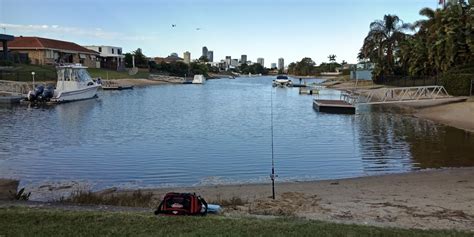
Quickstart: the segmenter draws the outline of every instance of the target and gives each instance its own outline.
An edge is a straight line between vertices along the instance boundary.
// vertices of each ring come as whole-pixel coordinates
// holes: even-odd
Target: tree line
[[[376,79],[388,75],[431,76],[436,76],[446,72],[456,67],[474,64],[474,9],[472,3],[461,0],[459,1],[451,1],[444,7],[438,9],[422,8],[419,13],[426,18],[412,23],[404,23],[397,15],[385,15],[383,19],[375,21],[370,24],[370,30],[364,41],[358,56],[359,59],[375,63],[373,74]]]
[[[341,64],[336,62],[336,55],[333,54],[328,56],[329,63],[324,62],[317,66],[315,62],[309,57],[304,57],[301,61],[293,62],[288,65],[288,74],[299,76],[316,76],[323,72],[335,72],[339,68],[347,63],[343,60]],[[349,71],[343,72],[343,73],[348,75]]]

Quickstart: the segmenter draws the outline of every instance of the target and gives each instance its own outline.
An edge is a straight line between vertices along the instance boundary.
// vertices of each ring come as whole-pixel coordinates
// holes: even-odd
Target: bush
[[[13,62],[8,60],[0,60],[0,66],[13,66]]]
[[[474,74],[464,73],[458,73],[448,72],[443,74],[440,78],[441,83],[445,88],[450,95],[461,96],[466,96],[470,95],[471,84],[471,80],[474,80]]]

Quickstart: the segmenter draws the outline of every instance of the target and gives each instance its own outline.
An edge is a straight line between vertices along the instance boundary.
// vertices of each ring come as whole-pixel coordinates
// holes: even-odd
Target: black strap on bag
[[[197,196],[198,200],[204,205],[205,208],[203,213],[201,210],[201,215],[203,216],[207,215],[208,209],[208,205],[206,201],[200,196]]]

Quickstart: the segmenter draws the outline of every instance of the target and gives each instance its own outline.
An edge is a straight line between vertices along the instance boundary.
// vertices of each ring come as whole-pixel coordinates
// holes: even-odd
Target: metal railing
[[[451,98],[451,97],[443,86],[422,86],[418,87],[410,87],[388,88],[383,88],[371,90],[348,91],[341,93],[341,99],[346,101],[352,104],[376,104],[399,103],[414,102],[424,100],[431,100]]]

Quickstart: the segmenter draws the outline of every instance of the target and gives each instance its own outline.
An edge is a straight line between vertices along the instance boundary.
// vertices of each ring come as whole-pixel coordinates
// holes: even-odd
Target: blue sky
[[[396,14],[405,22],[413,22],[422,18],[418,13],[422,7],[437,7],[438,0],[294,0],[252,0],[231,1],[223,0],[146,0],[116,0],[73,0],[0,0],[0,32],[15,35],[47,37],[75,42],[82,45],[110,45],[123,47],[125,53],[142,47],[144,54],[151,57],[168,55],[174,51],[181,56],[184,51],[190,51],[192,58],[200,57],[202,45],[214,51],[214,61],[222,59],[229,55],[235,58],[243,54],[248,55],[248,59],[254,61],[259,57],[264,57],[267,68],[280,57],[285,58],[285,64],[300,60],[304,57],[311,57],[317,64],[327,61],[328,54],[336,54],[338,62],[345,60],[351,63],[357,62],[357,54],[368,31],[370,22],[382,18],[386,14]]]

